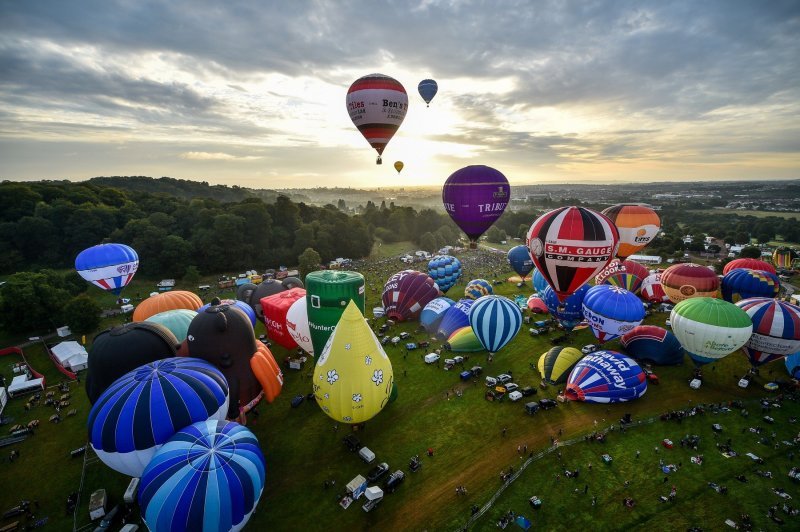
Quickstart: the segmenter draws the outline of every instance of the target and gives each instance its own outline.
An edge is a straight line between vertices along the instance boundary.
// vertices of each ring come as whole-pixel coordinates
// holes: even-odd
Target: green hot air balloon
[[[471,326],[465,326],[453,332],[450,336],[444,346],[454,352],[476,352],[485,350],[483,346],[478,338],[475,334]]]
[[[312,272],[307,275],[305,281],[308,319],[311,338],[315,353],[322,353],[326,343],[340,319],[349,301],[353,300],[363,315],[365,304],[365,277],[358,272],[325,270]]]
[[[670,316],[671,326],[675,335],[697,366],[716,361],[741,348],[751,337],[753,326],[751,319],[745,311],[733,304],[719,299],[706,297],[697,297],[684,300],[675,305]]]

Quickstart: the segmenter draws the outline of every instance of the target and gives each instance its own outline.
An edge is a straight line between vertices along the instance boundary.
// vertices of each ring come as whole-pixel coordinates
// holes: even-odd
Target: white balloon
[[[314,356],[314,352],[310,332],[307,310],[307,305],[306,298],[302,297],[293,303],[287,312],[286,317],[286,322],[287,330],[291,336],[300,347],[312,356]]]

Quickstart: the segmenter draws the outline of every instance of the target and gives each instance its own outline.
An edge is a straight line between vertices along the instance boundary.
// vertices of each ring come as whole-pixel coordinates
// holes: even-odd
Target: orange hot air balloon
[[[402,170],[404,167],[404,163],[401,161],[397,161],[394,163],[394,167],[398,173],[399,174]]]
[[[620,244],[617,256],[622,259],[634,254],[641,250],[655,238],[661,226],[659,217],[653,209],[643,204],[617,204],[606,209],[601,212],[612,220],[619,230]]]
[[[688,298],[702,297],[716,298],[718,289],[721,283],[715,272],[707,267],[691,263],[672,265],[661,274],[661,285],[667,296],[675,304]]]
[[[171,310],[182,309],[186,309],[195,311],[203,305],[203,301],[195,294],[191,292],[178,290],[155,294],[141,302],[134,311],[132,318],[133,323],[143,321],[154,315]]]

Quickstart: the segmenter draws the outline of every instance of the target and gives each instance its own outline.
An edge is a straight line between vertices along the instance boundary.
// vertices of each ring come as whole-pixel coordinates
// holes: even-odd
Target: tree
[[[506,232],[500,229],[495,226],[493,226],[488,229],[486,233],[487,240],[491,242],[498,243],[502,241],[507,239]]]
[[[197,267],[193,265],[186,266],[185,272],[183,276],[184,281],[193,285],[199,283],[201,277],[199,271]]]
[[[431,232],[425,232],[420,238],[419,244],[422,249],[429,252],[435,252],[438,248],[436,238]]]
[[[102,310],[95,300],[84,294],[76,297],[67,302],[63,310],[66,323],[74,334],[82,335],[94,332],[99,326],[101,322],[101,314]]]
[[[742,249],[740,253],[740,258],[760,258],[761,252],[759,248],[754,246],[747,246]]]
[[[70,298],[69,293],[63,288],[51,282],[53,278],[50,272],[20,272],[9,277],[6,284],[0,289],[0,326],[8,331],[19,332],[51,330],[55,328],[57,321],[61,321],[61,310]]]
[[[308,273],[318,270],[321,263],[321,257],[314,249],[309,247],[298,257],[299,266],[298,266],[301,280],[304,280]]]

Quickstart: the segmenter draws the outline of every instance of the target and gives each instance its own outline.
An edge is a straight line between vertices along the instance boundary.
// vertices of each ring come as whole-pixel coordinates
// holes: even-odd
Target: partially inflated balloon
[[[495,353],[507,345],[519,332],[522,322],[522,313],[518,306],[508,298],[496,295],[489,295],[477,299],[472,306],[469,313],[469,323],[484,348],[491,353]]]
[[[793,261],[797,259],[798,255],[793,249],[785,247],[775,249],[772,256],[775,267],[786,269],[792,268]]]
[[[541,295],[545,289],[549,286],[546,280],[538,268],[534,268],[532,278],[532,285],[535,291]]]
[[[422,308],[439,295],[438,287],[432,278],[426,274],[412,270],[405,270],[395,274],[387,280],[382,293],[382,301],[387,317],[399,321],[412,320],[418,318]]]
[[[454,352],[475,352],[482,351],[485,349],[475,334],[471,326],[467,326],[453,332],[444,345],[446,349],[448,349]]]
[[[177,309],[160,313],[149,317],[144,321],[155,323],[162,325],[171,331],[175,336],[178,342],[182,343],[187,337],[189,325],[198,312],[186,309]]]
[[[676,264],[667,268],[661,275],[661,284],[666,294],[673,303],[677,303],[686,299],[698,297],[716,297],[720,282],[713,270],[697,264],[687,263],[683,264]]]
[[[404,167],[404,163],[401,161],[397,161],[394,163],[394,167],[399,175],[400,171],[401,172]]]
[[[441,291],[445,293],[458,282],[462,274],[462,266],[460,261],[455,257],[447,255],[438,255],[429,261],[428,266],[428,274],[436,283]]]
[[[620,338],[620,342],[630,356],[638,360],[647,360],[659,365],[675,365],[683,362],[684,352],[679,341],[673,333],[660,327],[649,325],[640,325],[627,332]]]
[[[474,165],[462,168],[449,176],[442,188],[442,196],[445,209],[454,221],[469,239],[471,248],[476,248],[478,239],[503,213],[510,199],[510,186],[506,177],[500,172],[493,168],[482,165]]]
[[[527,235],[527,244],[534,262],[537,268],[562,301],[599,272],[611,261],[617,249],[619,239],[617,229],[611,221],[604,215],[582,207],[563,207],[544,214],[534,221]]]
[[[127,245],[115,243],[109,243],[91,247],[82,251],[75,259],[75,268],[81,277],[102,289],[119,295],[121,291],[132,279],[138,268],[139,259],[135,250]]]
[[[727,301],[735,303],[740,300],[758,297],[775,298],[778,294],[780,290],[780,280],[776,274],[768,272],[743,268],[738,268],[732,270],[724,276],[721,282],[721,290],[723,298]]]
[[[300,298],[293,303],[287,312],[286,317],[286,323],[287,331],[298,345],[304,350],[312,356],[314,356],[314,351],[309,324],[307,309],[307,298]]]
[[[762,260],[751,258],[738,258],[740,259],[735,259],[725,265],[723,269],[723,275],[725,275],[732,270],[740,268],[746,268],[754,270],[765,271],[775,274],[776,272],[774,266]]]
[[[306,291],[302,288],[293,288],[293,289],[262,298],[260,302],[263,310],[264,322],[266,326],[267,333],[271,339],[286,349],[294,349],[298,345],[286,324],[286,320],[288,312],[291,307],[297,300],[306,298]]]
[[[635,261],[614,259],[600,272],[596,275],[595,280],[596,284],[610,284],[615,286],[619,286],[634,293],[638,292],[644,279],[650,275],[649,270]]]
[[[747,313],[753,324],[753,333],[744,346],[744,350],[753,366],[758,366],[796,352],[800,349],[800,307],[792,304],[768,298],[753,298],[740,300],[736,305]]]
[[[349,115],[353,123],[369,143],[378,152],[377,164],[381,164],[381,156],[386,146],[398,129],[405,117],[408,107],[408,98],[405,89],[397,80],[382,74],[370,74],[355,81],[348,90],[346,104]]]
[[[366,323],[362,314],[352,300],[348,305],[324,349],[318,359],[314,372],[313,383],[313,391],[318,404],[326,414],[336,421],[352,424],[362,423],[374,417],[388,403],[393,383],[393,372],[391,363],[375,335]]]
[[[616,286],[601,284],[590,288],[586,294],[583,303],[584,316],[590,325],[593,333],[600,342],[614,339],[626,333],[641,323],[645,316],[645,311],[641,301],[632,293],[622,288]]]
[[[785,365],[789,374],[796,379],[800,379],[800,352],[787,356],[785,359]]]
[[[513,270],[523,278],[533,270],[533,263],[528,248],[523,245],[519,245],[510,249],[507,256],[508,261]]]
[[[418,85],[418,91],[420,95],[428,106],[437,93],[438,91],[438,85],[436,81],[432,79],[423,79]]]
[[[437,336],[441,339],[447,339],[457,330],[464,327],[469,326],[469,316],[470,310],[475,300],[464,298],[459,301],[447,309],[438,327]]]
[[[647,383],[645,375],[642,369],[633,359],[614,351],[600,351],[587,355],[576,364],[569,376],[565,392],[566,397],[570,400],[603,403],[625,402],[641,397],[647,391]]]
[[[540,356],[537,367],[542,378],[542,380],[552,385],[565,383],[571,371],[577,363],[584,355],[577,348],[556,346],[552,348],[548,351]]]
[[[623,259],[638,252],[650,243],[657,234],[660,228],[660,219],[653,209],[645,205],[637,204],[618,204],[604,210],[601,212],[613,221],[619,231],[620,245],[616,255]]]
[[[667,296],[661,283],[661,273],[655,273],[649,275],[644,279],[640,288],[640,293],[643,299],[651,303],[660,303],[669,301],[669,297]]]
[[[157,293],[142,301],[135,309],[132,316],[132,321],[136,322],[143,321],[156,314],[170,310],[181,309],[186,309],[196,311],[203,305],[202,300],[194,293],[187,291],[174,290],[169,292]]]
[[[197,310],[198,313],[202,312],[213,304],[221,304],[228,305],[243,312],[248,318],[253,326],[255,328],[257,321],[257,316],[253,308],[247,303],[241,300],[223,299],[216,302],[209,303],[204,305]]]
[[[753,323],[745,311],[733,304],[719,299],[704,297],[697,297],[684,300],[675,305],[670,315],[671,326],[676,336],[696,365],[706,364],[720,359],[741,348],[750,338],[753,328]]]
[[[549,310],[546,304],[542,298],[535,295],[533,295],[528,298],[527,305],[528,309],[537,314],[548,314]]]

